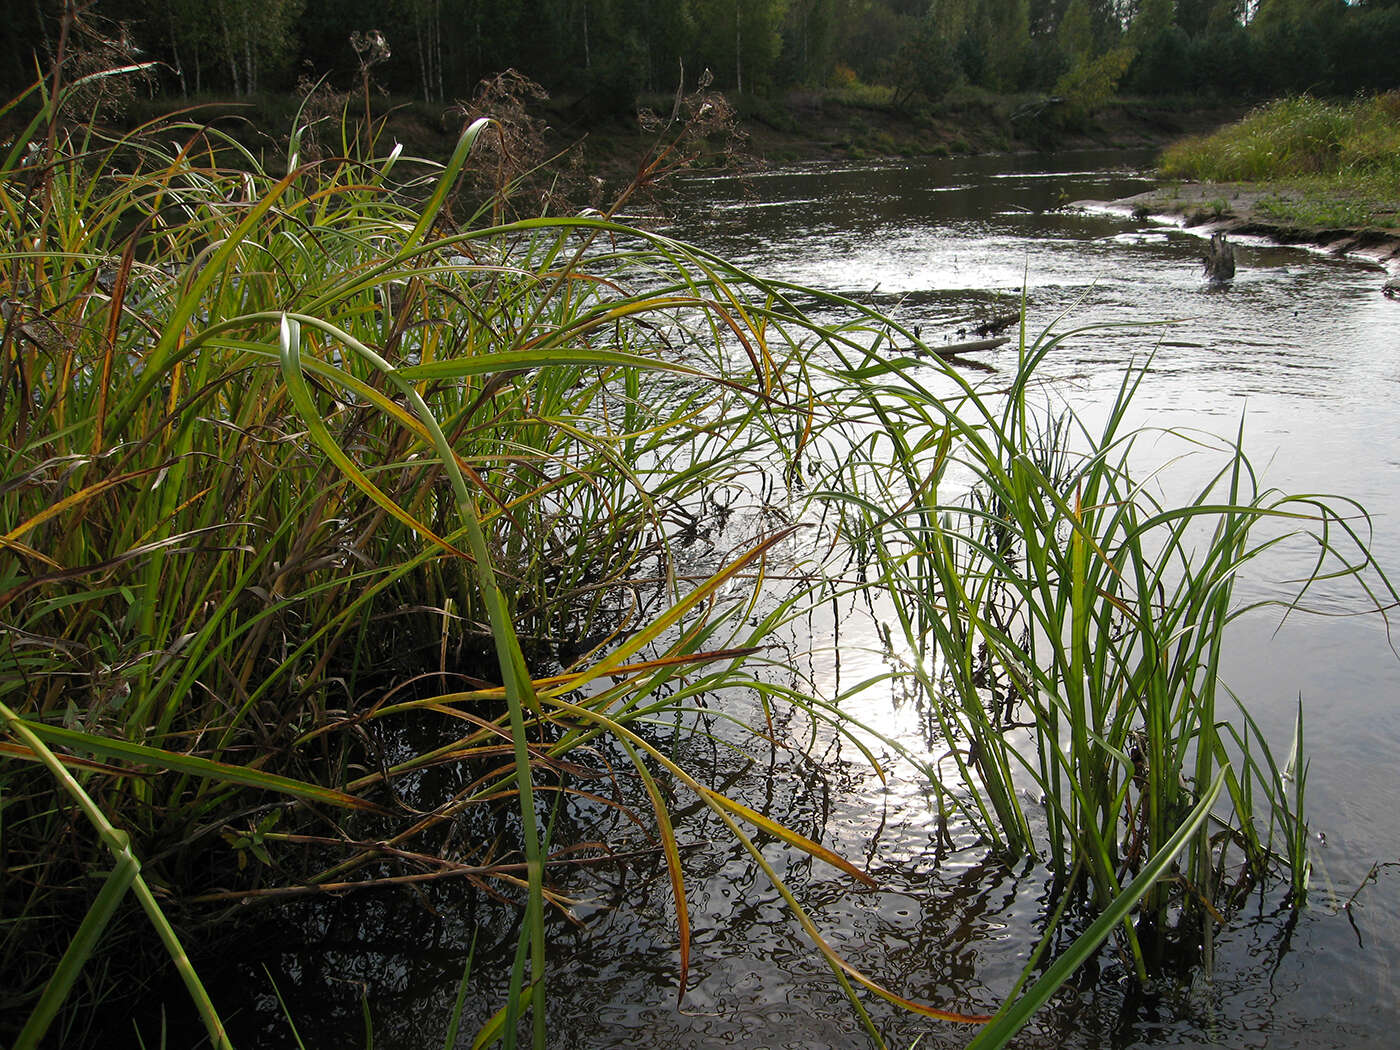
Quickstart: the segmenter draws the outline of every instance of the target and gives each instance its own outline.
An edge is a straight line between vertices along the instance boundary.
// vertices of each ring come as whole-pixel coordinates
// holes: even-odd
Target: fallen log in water
[[[930,355],[941,358],[957,358],[964,354],[995,349],[1012,341],[1008,336],[944,344],[931,344],[917,343],[903,347],[891,345],[886,354],[892,353],[896,356],[921,357]]]
[[[925,348],[916,348],[916,352],[925,349],[936,356],[944,358],[956,356],[967,353],[994,349],[1004,345],[1011,341],[1009,337],[992,338],[938,346],[929,346]]]

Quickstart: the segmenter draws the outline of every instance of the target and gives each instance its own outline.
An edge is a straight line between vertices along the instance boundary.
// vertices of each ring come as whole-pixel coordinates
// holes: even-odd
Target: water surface
[[[1089,419],[1112,401],[1127,366],[1151,357],[1150,373],[1135,400],[1133,422],[1166,430],[1233,436],[1242,423],[1245,446],[1267,486],[1354,497],[1371,512],[1372,547],[1383,566],[1400,570],[1400,482],[1394,438],[1400,428],[1400,307],[1382,297],[1379,269],[1308,250],[1237,238],[1238,276],[1224,289],[1202,282],[1198,234],[1120,215],[1063,210],[1069,200],[1115,200],[1151,186],[1134,168],[1150,158],[1119,154],[1070,154],[770,172],[747,182],[696,182],[674,232],[736,259],[754,272],[779,275],[877,305],[931,341],[963,339],[970,318],[1025,301],[1029,330],[1168,320],[1172,325],[1092,331],[1070,337],[1041,368],[1047,404],[1069,404]],[[1238,923],[1225,934],[1214,977],[1196,973],[1145,998],[1092,974],[1037,1022],[1025,1045],[1389,1046],[1400,1011],[1390,972],[1400,960],[1400,878],[1392,867],[1365,881],[1374,863],[1400,860],[1400,814],[1391,773],[1400,757],[1400,668],[1379,618],[1350,615],[1366,609],[1352,586],[1314,592],[1309,604],[1329,615],[1281,618],[1276,608],[1247,615],[1237,623],[1223,676],[1285,749],[1295,703],[1304,700],[1311,767],[1307,805],[1316,848],[1314,905],[1294,923],[1264,894],[1257,924]],[[925,974],[933,998],[950,988],[989,1004],[1005,986],[1008,941],[1025,945],[1025,920],[1039,905],[1040,882],[982,869],[975,857],[920,859],[928,821],[915,803],[885,822],[873,856],[889,855],[893,878],[910,886],[862,914],[847,904],[850,934],[886,974]],[[1311,569],[1308,545],[1292,542],[1252,568],[1236,590],[1240,602],[1283,597]],[[1142,454],[1172,465],[1162,484],[1168,492],[1187,493],[1220,466],[1221,458],[1165,433]],[[836,822],[855,849],[879,800],[868,788],[834,803]],[[883,697],[862,700],[861,716],[898,733],[917,733],[919,719]],[[978,356],[1005,374],[1015,367],[1015,347]],[[961,1045],[966,1036],[934,1029],[920,1045]]]

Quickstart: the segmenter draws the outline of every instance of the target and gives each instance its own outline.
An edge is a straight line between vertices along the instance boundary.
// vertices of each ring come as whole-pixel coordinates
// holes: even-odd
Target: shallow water
[[[1049,210],[1068,200],[1121,198],[1150,186],[1125,167],[1146,157],[1081,154],[772,173],[744,188],[722,181],[699,185],[675,233],[727,253],[758,273],[777,274],[877,304],[909,327],[957,340],[966,318],[1025,295],[1028,331],[1150,320],[1177,321],[1170,326],[1084,333],[1056,348],[1041,370],[1048,403],[1071,405],[1088,419],[1112,400],[1127,364],[1153,353],[1149,375],[1134,402],[1133,420],[1144,425],[1232,436],[1243,419],[1245,446],[1267,486],[1353,496],[1372,513],[1373,549],[1383,566],[1400,567],[1400,488],[1393,437],[1400,429],[1400,307],[1382,297],[1379,269],[1313,252],[1244,239],[1237,245],[1238,277],[1223,290],[1201,281],[1199,236],[1117,214]],[[1313,906],[1292,926],[1284,913],[1225,933],[1213,981],[1199,977],[1142,1003],[1102,979],[1036,1023],[1046,1042],[1080,1045],[1391,1046],[1400,1008],[1390,972],[1399,960],[1396,918],[1400,878],[1391,868],[1362,890],[1349,913],[1337,907],[1361,886],[1373,863],[1400,859],[1400,818],[1391,771],[1400,755],[1400,667],[1378,619],[1341,616],[1366,608],[1352,587],[1318,591],[1308,604],[1331,615],[1294,617],[1280,627],[1278,610],[1262,610],[1238,620],[1223,677],[1259,717],[1278,747],[1287,747],[1294,704],[1303,697],[1311,762],[1307,813],[1315,836],[1318,877]],[[892,951],[881,972],[910,974],[901,944],[926,936],[930,958],[922,964],[986,1005],[1006,986],[1006,940],[1021,937],[1044,881],[984,872],[972,857],[963,872],[946,860],[878,939]],[[1236,590],[1239,602],[1288,596],[1285,581],[1308,575],[1308,548],[1292,543],[1252,568]],[[1219,457],[1195,451],[1165,435],[1143,455],[1174,462],[1162,485],[1187,492],[1219,467]],[[887,825],[881,843],[904,881],[919,858],[927,821],[916,805]],[[861,703],[860,715],[901,735],[918,731],[917,720],[872,696]],[[840,799],[837,820],[856,850],[874,798]],[[977,976],[968,985],[951,979],[949,954],[973,959]],[[1014,369],[1015,347],[978,357],[1004,372]],[[940,1030],[920,1045],[960,1045],[966,1037]],[[971,913],[956,911],[957,889],[965,889]]]
[[[789,169],[736,180],[690,181],[667,232],[732,258],[750,270],[872,302],[931,342],[957,339],[975,313],[1016,308],[1024,291],[1029,329],[1174,319],[1176,324],[1073,335],[1043,366],[1044,397],[1091,417],[1114,396],[1126,365],[1156,352],[1133,411],[1135,423],[1232,435],[1244,418],[1246,447],[1267,485],[1355,497],[1371,511],[1380,562],[1400,572],[1400,490],[1393,436],[1400,432],[1400,305],[1384,300],[1377,269],[1298,249],[1240,242],[1238,278],[1223,290],[1202,283],[1197,235],[1113,215],[1055,210],[1070,200],[1119,198],[1146,188],[1145,156],[1108,153]],[[1393,771],[1400,758],[1400,666],[1377,619],[1341,616],[1364,607],[1347,587],[1314,595],[1327,617],[1253,613],[1238,621],[1224,676],[1282,750],[1302,695],[1311,757],[1308,804],[1318,871],[1312,906],[1294,920],[1270,891],[1220,937],[1213,976],[1187,970],[1143,993],[1104,954],[1100,969],[1079,975],[1028,1028],[1018,1046],[1390,1047],[1400,1011],[1392,970],[1400,966],[1400,868],[1383,868],[1363,886],[1373,862],[1400,861],[1400,814]],[[678,1009],[674,922],[664,871],[654,857],[570,876],[582,928],[556,927],[550,995],[552,1045],[560,1047],[858,1047],[869,1043],[821,958],[806,942],[779,896],[707,811],[698,806],[682,821],[694,937],[690,990]],[[866,891],[832,869],[769,846],[765,851],[834,947],[851,961],[909,996],[957,1009],[992,1011],[1009,990],[1034,943],[1049,884],[1034,864],[1009,869],[940,834],[928,790],[912,775],[882,783],[851,744],[823,740],[813,760],[755,752],[753,763],[713,742],[691,742],[733,794],[863,864],[882,884]],[[318,1037],[359,1040],[361,997],[370,1005],[378,1047],[438,1047],[472,929],[499,931],[477,945],[477,974],[507,970],[514,943],[508,908],[432,894],[438,913],[405,918],[403,901],[367,897],[304,904],[260,959],[239,961],[234,981],[256,983],[266,962],[296,1016],[317,1016]],[[886,669],[868,620],[857,610],[818,608],[784,659],[832,693]],[[919,698],[874,689],[851,706],[856,715],[915,749],[931,747]],[[919,1019],[874,1001],[869,1010],[891,1046],[961,1047],[970,1030]],[[1253,568],[1236,589],[1240,602],[1288,594],[1279,581],[1308,573],[1307,548],[1294,543]],[[1213,472],[1220,457],[1165,435],[1143,454],[1175,462],[1163,486],[1188,489]],[[241,1019],[258,1043],[277,1044],[285,1030],[269,992],[262,1009]],[[466,1032],[501,1001],[480,983],[468,1000]],[[565,816],[580,839],[608,815],[578,803]],[[1014,345],[979,357],[1003,376],[1015,367]],[[805,743],[805,725],[779,720],[776,735]]]
[[[969,316],[1025,298],[1030,334],[1053,323],[1061,330],[1115,322],[1176,321],[1170,326],[1090,332],[1070,337],[1041,367],[1048,403],[1070,405],[1090,419],[1112,400],[1126,365],[1153,353],[1149,375],[1133,403],[1134,423],[1232,436],[1243,420],[1245,447],[1267,486],[1355,497],[1372,514],[1373,550],[1383,567],[1400,568],[1400,488],[1394,439],[1400,428],[1400,306],[1383,298],[1378,268],[1306,250],[1238,239],[1238,277],[1222,290],[1201,281],[1199,235],[1117,214],[1052,210],[1068,200],[1121,198],[1149,187],[1130,167],[1147,156],[1075,154],[774,172],[743,186],[720,181],[697,184],[674,233],[729,255],[757,273],[777,274],[878,305],[924,336],[957,340]],[[1389,1046],[1400,1009],[1390,972],[1400,960],[1400,872],[1384,867],[1348,912],[1337,907],[1361,886],[1373,863],[1400,860],[1400,821],[1392,772],[1400,755],[1400,667],[1379,618],[1345,616],[1365,609],[1353,586],[1315,592],[1308,603],[1328,616],[1294,616],[1281,626],[1277,609],[1248,614],[1236,623],[1223,677],[1263,723],[1277,747],[1287,747],[1294,706],[1304,700],[1311,767],[1307,804],[1318,868],[1313,906],[1291,927],[1283,915],[1226,933],[1213,982],[1200,977],[1145,1006],[1099,982],[1073,1006],[1054,1009],[1038,1026],[1055,1041],[1076,1045]],[[942,917],[972,942],[955,950],[977,959],[974,997],[994,1003],[1006,963],[996,946],[1032,911],[1042,883],[979,872],[973,863],[978,924]],[[1236,590],[1238,602],[1288,596],[1286,581],[1308,575],[1310,549],[1294,542],[1253,567]],[[1141,457],[1173,462],[1163,487],[1183,493],[1204,481],[1221,462],[1165,435]],[[888,821],[883,845],[901,865],[917,859],[922,824],[916,808],[902,821]],[[860,715],[901,734],[917,731],[916,718],[880,710],[884,697],[862,701]],[[858,797],[837,803],[852,810],[850,846],[859,849],[861,814],[872,800]],[[1013,344],[978,358],[1006,373],[1016,364]],[[941,897],[960,882],[945,861],[928,891]],[[937,1033],[920,1045],[959,1045],[966,1037]],[[916,936],[893,923],[888,945]],[[909,973],[901,961],[882,972]]]

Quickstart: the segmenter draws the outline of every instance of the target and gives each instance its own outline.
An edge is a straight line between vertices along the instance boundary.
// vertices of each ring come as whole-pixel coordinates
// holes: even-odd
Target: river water
[[[1090,417],[1113,398],[1127,366],[1156,352],[1133,410],[1138,424],[1232,436],[1244,419],[1245,446],[1267,485],[1354,497],[1371,511],[1377,559],[1399,574],[1400,305],[1383,299],[1378,269],[1300,249],[1240,241],[1237,278],[1222,290],[1202,283],[1198,235],[1119,214],[1063,210],[1071,200],[1112,200],[1149,188],[1146,154],[1082,153],[802,168],[687,183],[666,230],[762,273],[870,302],[932,342],[957,339],[971,316],[1017,308],[1024,290],[1029,329],[1172,320],[1174,325],[1089,332],[1068,338],[1042,366],[1044,397]],[[1400,753],[1400,667],[1382,624],[1348,586],[1313,595],[1324,615],[1249,614],[1237,623],[1223,676],[1283,751],[1301,695],[1311,763],[1307,803],[1317,865],[1311,905],[1295,917],[1269,888],[1220,936],[1213,973],[1190,968],[1148,990],[1137,989],[1110,955],[1074,979],[1026,1029],[1017,1046],[1390,1047],[1400,1016],[1393,970],[1400,966],[1400,865]],[[821,958],[808,944],[777,892],[702,807],[680,799],[694,938],[689,991],[678,1008],[675,928],[667,882],[655,859],[586,873],[572,887],[581,928],[555,927],[549,991],[551,1044],[559,1047],[846,1048],[870,1043]],[[1006,868],[972,845],[939,845],[928,790],[913,777],[881,782],[852,746],[826,741],[809,761],[784,751],[752,763],[713,741],[694,741],[691,765],[712,764],[719,786],[867,867],[882,887],[866,891],[832,869],[771,847],[766,851],[832,945],[852,963],[910,997],[970,1012],[996,1009],[1034,945],[1049,883],[1035,864]],[[477,944],[476,973],[508,972],[514,941],[509,908],[478,900],[460,914],[441,910],[429,933],[404,921],[402,901],[365,898],[314,902],[267,959],[294,1016],[317,1013],[316,1000],[344,987],[348,1011],[321,1027],[358,1043],[358,989],[366,989],[379,1047],[438,1047],[471,929],[499,928],[500,938]],[[814,610],[805,632],[835,644],[796,640],[788,659],[831,693],[886,669],[873,636],[846,610]],[[883,689],[856,699],[854,713],[913,749],[928,748],[919,700]],[[971,1030],[915,1017],[873,1000],[869,1011],[891,1047],[958,1047]],[[1241,602],[1288,595],[1284,581],[1309,572],[1306,545],[1290,544],[1250,571],[1236,589]],[[1143,446],[1173,468],[1165,485],[1188,489],[1219,466],[1219,456],[1166,435]],[[476,983],[464,1031],[500,1004],[499,989]],[[1015,370],[1015,345],[979,355],[991,383]],[[275,1044],[282,1010],[269,998],[254,1027]]]
[[[780,170],[739,182],[703,179],[692,183],[673,231],[749,268],[869,302],[931,341],[963,339],[968,317],[1016,308],[1024,291],[1028,332],[1127,322],[1176,323],[1072,335],[1041,367],[1047,401],[1092,419],[1113,400],[1128,364],[1153,356],[1131,416],[1140,426],[1234,437],[1243,420],[1245,448],[1267,487],[1353,497],[1371,512],[1372,552],[1393,573],[1400,571],[1400,306],[1380,294],[1385,274],[1373,265],[1237,237],[1238,273],[1224,289],[1201,280],[1202,237],[1166,221],[1137,220],[1123,211],[1063,208],[1078,200],[1115,200],[1150,188],[1148,154],[1076,153]],[[1383,866],[1400,860],[1400,666],[1382,622],[1350,584],[1313,593],[1314,614],[1281,621],[1277,608],[1250,613],[1236,623],[1223,676],[1283,749],[1301,696],[1310,758],[1307,804],[1316,868],[1312,904],[1294,923],[1264,895],[1256,923],[1239,922],[1225,935],[1213,975],[1192,974],[1147,996],[1123,991],[1112,973],[1088,976],[1029,1029],[1023,1045],[1349,1047],[1394,1045],[1400,1000],[1391,972],[1400,961],[1400,868]],[[892,876],[909,884],[907,895],[848,915],[841,930],[877,972],[927,980],[904,990],[955,1005],[995,1005],[1013,960],[1043,884],[989,871],[972,858],[939,858],[936,870]],[[928,819],[907,805],[891,820],[887,795],[868,786],[833,802],[835,838],[856,849],[878,800],[885,820],[872,856],[918,867]],[[857,1038],[784,1035],[784,1015],[809,1016],[810,988],[790,973],[775,981],[761,960],[753,964],[754,993],[777,1007],[774,1024],[732,1039],[735,1046],[857,1045]],[[1254,566],[1236,589],[1239,602],[1288,597],[1287,581],[1308,576],[1310,549],[1294,542]],[[1163,487],[1185,494],[1220,467],[1220,458],[1167,435],[1146,446],[1147,467],[1171,462]],[[894,733],[917,732],[917,720],[879,696],[861,702],[859,715]],[[965,1032],[893,1021],[894,1042],[961,1046]],[[1004,375],[1015,369],[1015,344],[977,357]],[[741,1030],[732,1018],[711,1035]]]

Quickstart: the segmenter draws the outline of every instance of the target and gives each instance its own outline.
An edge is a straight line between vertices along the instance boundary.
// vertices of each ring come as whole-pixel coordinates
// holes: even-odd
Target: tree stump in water
[[[1234,250],[1223,232],[1216,232],[1212,234],[1208,250],[1204,260],[1205,275],[1211,282],[1222,283],[1230,280],[1234,277],[1236,269]]]
[[[979,335],[986,337],[999,335],[1007,329],[1020,323],[1020,311],[993,315],[975,326],[974,331]]]

